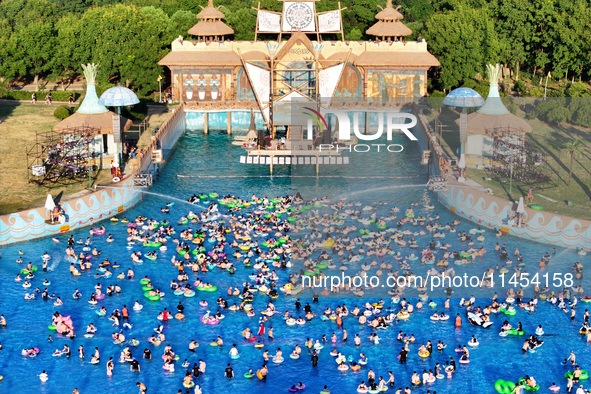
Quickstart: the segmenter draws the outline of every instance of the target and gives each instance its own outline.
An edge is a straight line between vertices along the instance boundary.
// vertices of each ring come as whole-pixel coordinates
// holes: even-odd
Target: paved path
[[[31,100],[20,100],[4,99],[0,99],[0,104],[32,104]],[[76,102],[72,103],[74,104],[69,104],[69,102],[59,101],[52,101],[50,105],[54,106],[65,105],[69,105],[73,107],[77,105],[79,104]],[[47,105],[44,100],[37,100],[37,103],[34,105],[44,106],[42,105]]]

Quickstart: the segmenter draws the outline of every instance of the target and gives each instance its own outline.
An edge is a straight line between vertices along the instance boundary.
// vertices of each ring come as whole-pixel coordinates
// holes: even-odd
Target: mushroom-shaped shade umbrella
[[[129,89],[124,87],[113,87],[106,90],[101,96],[99,100],[99,104],[106,106],[113,106],[117,107],[133,105],[139,103],[139,100],[135,93]]]
[[[479,107],[484,104],[484,100],[480,94],[474,90],[469,88],[459,88],[452,91],[444,98],[443,103],[445,105],[459,107]]]

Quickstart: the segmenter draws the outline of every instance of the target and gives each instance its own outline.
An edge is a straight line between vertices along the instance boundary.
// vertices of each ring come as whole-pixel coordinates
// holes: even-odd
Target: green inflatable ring
[[[284,238],[279,238],[278,240],[278,244],[283,244],[287,242],[288,240]]]
[[[145,257],[149,260],[152,260],[153,261],[157,259],[157,256],[147,256]]]
[[[177,252],[179,253],[177,254],[181,255],[185,255],[187,252],[187,251],[183,249]]]
[[[160,247],[162,244],[159,242],[147,242],[149,243],[144,243],[144,246],[151,247]]]
[[[157,295],[150,296],[148,291],[147,290],[144,294],[144,296],[148,299],[152,301],[156,301],[160,299],[160,297],[161,296]]]
[[[204,290],[208,292],[213,292],[217,291],[217,286],[212,286],[207,288]]]
[[[383,226],[377,225],[377,228],[380,229],[385,229],[388,227],[385,225]]]
[[[520,384],[525,386],[525,390],[528,391],[538,391],[540,388],[539,384],[534,387],[527,385],[525,378],[520,378],[518,382]]]
[[[53,331],[57,330],[56,326],[52,324],[53,325],[50,325],[47,327],[51,330],[55,330]]]
[[[264,216],[266,219],[271,218],[271,214],[265,214]]]
[[[151,283],[151,281],[149,279],[145,278],[143,279],[141,279],[139,283],[143,285],[145,285]]]
[[[294,222],[299,219],[296,217],[290,217],[286,220],[289,222]]]
[[[32,272],[36,272],[38,271],[38,267],[35,265],[33,265],[32,268]]]
[[[154,289],[154,287],[148,286],[142,286],[142,290],[146,292],[147,291],[155,290]]]
[[[309,276],[316,276],[317,274],[316,272],[307,270],[307,271],[304,272],[304,275]]]
[[[20,273],[24,275],[27,275],[31,272],[25,269],[21,270]]]
[[[533,205],[531,205],[530,208],[534,210],[543,210],[543,206],[542,206],[535,204]]]
[[[589,372],[586,370],[581,370],[581,374],[579,378],[581,380],[585,380],[589,379]],[[571,378],[573,377],[573,373],[574,372],[570,371],[564,374],[565,378]]]
[[[329,266],[325,263],[320,263],[316,265],[316,268],[321,269],[325,269]]]
[[[513,329],[507,330],[508,334],[513,335],[518,335],[520,336],[525,334],[525,332],[524,330],[518,331],[512,328]]]
[[[505,381],[500,379],[495,382],[495,388],[499,394],[511,394],[511,393],[514,389],[516,385],[513,382],[509,381]]]
[[[244,375],[245,378],[249,379],[255,376],[255,374],[254,373],[250,374],[246,373]]]

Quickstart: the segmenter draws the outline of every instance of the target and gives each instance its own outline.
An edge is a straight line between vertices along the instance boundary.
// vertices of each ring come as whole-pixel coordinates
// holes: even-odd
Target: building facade
[[[400,20],[402,16],[392,5],[390,0],[382,11],[376,15],[377,23],[366,32],[377,37],[372,41],[322,41],[322,33],[342,33],[341,9],[316,14],[314,1],[284,1],[284,10],[281,14],[258,10],[257,23],[257,33],[278,33],[278,42],[248,41],[232,41],[228,39],[233,31],[221,20],[224,16],[211,2],[197,16],[201,21],[188,31],[195,39],[191,41],[180,36],[171,43],[171,51],[158,63],[170,69],[172,97],[176,101],[193,102],[206,104],[260,100],[245,67],[246,63],[255,64],[263,68],[271,68],[272,64],[281,64],[284,69],[278,75],[282,82],[287,81],[288,86],[313,87],[316,83],[316,75],[309,71],[314,60],[321,68],[344,62],[332,94],[336,98],[357,100],[366,98],[385,101],[402,98],[411,100],[425,96],[427,92],[427,72],[429,68],[439,66],[437,59],[430,53],[424,40],[405,41],[404,37],[412,33]],[[296,40],[282,40],[295,36]]]

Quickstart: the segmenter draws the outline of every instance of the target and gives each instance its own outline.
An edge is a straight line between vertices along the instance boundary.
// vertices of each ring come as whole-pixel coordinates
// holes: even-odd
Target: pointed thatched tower
[[[208,43],[214,41],[223,41],[226,36],[234,34],[234,31],[221,20],[226,16],[219,10],[219,6],[214,8],[213,0],[209,0],[207,8],[201,6],[202,10],[196,17],[201,20],[189,30],[188,33],[197,37],[198,41],[203,41]]]
[[[379,7],[383,9],[374,17],[379,20],[365,32],[366,34],[375,36],[378,40],[390,42],[395,41],[401,41],[406,36],[412,34],[412,31],[400,21],[404,16],[398,11],[400,7],[399,5],[395,10],[392,5],[392,0],[387,0],[387,4],[385,8]]]
[[[490,84],[489,93],[483,106],[477,111],[468,115],[467,124],[467,129],[468,141],[466,147],[466,155],[484,158],[493,156],[494,152],[494,138],[510,138],[521,137],[525,134],[532,131],[531,125],[524,119],[509,112],[501,100],[499,93],[498,84],[501,73],[500,65],[496,65],[488,64],[487,68]]]

